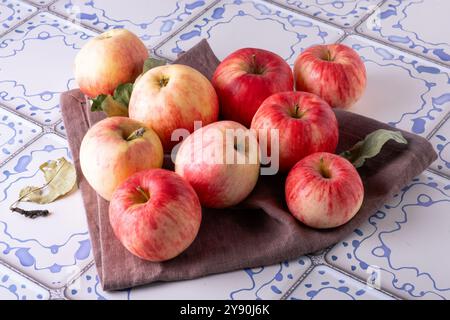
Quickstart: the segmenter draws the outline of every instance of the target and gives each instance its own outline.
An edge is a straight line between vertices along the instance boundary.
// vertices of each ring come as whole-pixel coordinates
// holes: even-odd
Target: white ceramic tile
[[[394,0],[388,0],[370,19],[376,23],[362,24],[359,31],[396,46],[412,51],[430,58],[444,63],[450,66],[450,39],[449,35],[450,25],[450,20],[447,15],[450,11],[450,1],[446,0],[410,0],[406,1]]]
[[[342,31],[306,17],[283,9],[275,5],[261,1],[227,0],[219,3],[193,22],[156,50],[159,55],[174,60],[179,53],[187,50],[199,42],[202,38],[206,38],[220,60],[236,50],[245,47],[256,47],[276,52],[292,65],[298,54],[304,49],[312,45],[337,41],[343,35]]]
[[[119,292],[103,292],[94,265],[76,281],[69,286],[66,291],[66,296],[71,299],[127,299],[131,300],[154,299],[158,300],[163,299],[231,299],[235,300],[248,299],[280,299],[283,295],[308,268],[311,264],[310,258],[304,257],[295,260],[271,266],[245,270],[210,276],[193,280],[167,283],[159,283]]]
[[[3,33],[11,29],[16,25],[20,23],[37,11],[37,8],[20,1],[12,0],[0,0],[0,33]]]
[[[389,300],[393,298],[367,285],[357,281],[329,267],[322,265],[314,268],[311,272],[297,287],[288,298],[290,300]]]
[[[56,131],[61,134],[65,136],[67,136],[67,131],[66,133],[65,125],[63,121],[62,121],[58,123],[57,123],[54,128],[55,130]]]
[[[331,22],[343,27],[350,27],[354,25],[368,14],[375,10],[377,6],[383,0],[348,0],[344,1],[326,0],[273,0],[274,2],[279,3],[295,10],[306,13],[317,18]]]
[[[42,7],[42,6],[46,6],[50,4],[56,0],[26,0],[32,3]]]
[[[447,120],[439,129],[433,136],[430,140],[438,154],[438,158],[431,166],[431,168],[445,175],[450,178],[450,120]]]
[[[355,230],[351,236],[336,245],[328,254],[326,258],[328,262],[336,266],[354,274],[364,281],[378,285],[388,292],[406,299],[450,299],[450,256],[448,252],[448,244],[450,240],[450,181],[428,172],[415,179],[359,228]]]
[[[52,10],[98,30],[102,32],[116,28],[125,28],[137,34],[144,41],[148,48],[152,48],[204,10],[215,1],[211,0],[152,0],[148,1],[136,0],[128,0],[125,6],[123,0],[95,0],[91,1],[79,0],[61,0],[51,6]]]
[[[59,98],[61,93],[76,86],[73,75],[73,63],[76,53],[93,33],[87,31],[47,13],[40,13],[17,28],[0,38],[0,102],[24,115],[44,124],[53,124],[60,119]]]
[[[4,109],[0,108],[0,163],[1,163],[11,156],[15,152],[25,145],[42,132],[42,128],[24,119],[9,112]]]
[[[48,291],[40,286],[18,274],[10,269],[0,264],[0,301],[5,300],[48,300],[50,297]]]
[[[342,42],[354,48],[364,61],[367,69],[368,82],[366,91],[362,98],[349,110],[388,123],[395,127],[427,137],[450,110],[450,69],[432,63],[401,52],[357,36],[350,36]]]
[[[46,134],[28,147],[7,163],[0,170],[0,243],[0,260],[13,266],[19,270],[50,287],[61,287],[71,278],[80,272],[83,267],[92,259],[90,243],[80,191],[73,191],[63,198],[47,205],[38,205],[21,202],[20,207],[26,209],[47,209],[51,212],[50,216],[33,220],[26,218],[19,214],[10,212],[9,207],[14,202],[22,188],[26,186],[40,186],[44,184],[44,179],[39,169],[40,164],[63,157],[70,159],[69,151],[65,140],[53,134]]]

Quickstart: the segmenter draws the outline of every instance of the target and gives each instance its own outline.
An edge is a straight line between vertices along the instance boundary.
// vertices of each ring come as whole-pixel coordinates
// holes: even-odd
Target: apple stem
[[[328,49],[327,51],[327,61],[332,61],[331,54],[331,53]]]
[[[150,198],[149,197],[145,191],[139,186],[135,188],[137,189],[136,190],[144,197],[146,201],[149,201]]]
[[[145,134],[146,130],[145,128],[141,128],[135,131],[125,140],[130,141],[131,141],[141,137]]]
[[[328,169],[328,168],[325,167],[323,158],[321,158],[320,161],[320,168],[319,168],[321,176],[326,179],[330,179],[331,177],[331,175]]]

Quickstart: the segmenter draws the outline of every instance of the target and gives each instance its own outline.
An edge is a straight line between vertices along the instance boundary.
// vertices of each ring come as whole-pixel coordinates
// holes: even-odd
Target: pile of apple
[[[81,144],[80,161],[84,176],[99,195],[110,202],[109,217],[115,235],[130,252],[143,259],[151,261],[164,261],[176,257],[194,241],[200,228],[202,207],[223,208],[234,206],[244,200],[253,190],[260,175],[260,148],[248,147],[258,145],[259,133],[278,130],[279,174],[287,174],[285,187],[286,203],[293,216],[306,225],[316,228],[333,228],[348,222],[357,212],[361,206],[364,194],[363,185],[358,172],[348,160],[334,154],[338,141],[338,122],[331,107],[348,108],[360,98],[366,86],[366,70],[360,58],[350,47],[342,45],[320,45],[307,49],[296,60],[293,73],[288,64],[279,56],[269,51],[249,48],[238,50],[227,57],[218,67],[211,82],[197,70],[187,66],[174,64],[158,66],[142,74],[142,67],[149,55],[147,49],[138,37],[126,30],[112,30],[93,39],[78,53],[75,64],[76,80],[82,92],[92,98],[102,95],[113,95],[117,87],[126,83],[134,83],[128,105],[128,117],[110,117],[94,125],[86,134]],[[162,169],[164,155],[176,149],[175,172]],[[221,155],[231,142],[233,162],[211,160]],[[244,140],[226,138],[230,131],[244,133]],[[269,137],[267,148],[268,155],[274,148],[274,140]],[[188,136],[178,145],[178,139],[184,132]],[[199,120],[203,126],[195,131]]]

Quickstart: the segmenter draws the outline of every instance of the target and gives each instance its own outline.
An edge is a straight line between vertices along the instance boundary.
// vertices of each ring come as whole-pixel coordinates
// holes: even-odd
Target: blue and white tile
[[[343,1],[329,0],[273,0],[274,2],[279,3],[290,8],[338,25],[342,27],[351,27],[376,9],[378,4],[384,0],[347,0]]]
[[[63,121],[60,122],[56,124],[54,130],[55,128],[55,131],[61,134],[66,137],[67,135],[66,128],[65,130],[65,125]]]
[[[92,33],[77,26],[47,13],[42,12],[32,18],[12,31],[0,38],[0,102],[23,115],[43,124],[50,125],[55,123],[61,118],[59,104],[60,93],[76,87],[73,72],[73,62],[76,54],[83,44],[91,37]]]
[[[443,174],[450,178],[450,119],[443,124],[433,136],[430,140],[434,147],[438,155],[438,159],[431,165],[431,168],[442,174]]]
[[[393,298],[365,284],[355,280],[325,265],[321,265],[314,268],[311,272],[295,289],[289,296],[287,300],[389,300]]]
[[[100,282],[94,265],[77,280],[66,289],[65,295],[71,299],[126,299],[132,300],[155,299],[224,299],[228,300],[257,299],[279,299],[311,265],[310,258],[303,257],[292,261],[278,264],[271,266],[244,270],[209,276],[193,280],[165,283],[159,283],[119,292],[104,292],[101,288]]]
[[[33,143],[4,165],[0,170],[0,222],[0,260],[12,266],[49,287],[55,288],[62,287],[70,279],[80,272],[92,259],[90,242],[80,190],[74,190],[63,198],[47,205],[41,205],[26,203],[20,203],[20,207],[26,209],[46,209],[51,212],[50,216],[31,220],[17,213],[10,212],[9,208],[18,197],[20,190],[27,186],[41,186],[45,182],[39,167],[42,163],[64,157],[70,160],[70,153],[65,140],[54,134],[46,134]]]
[[[446,64],[450,66],[450,40],[449,36],[450,22],[448,15],[450,11],[450,2],[446,0],[412,0],[408,1],[396,0],[389,0],[367,21],[375,21],[375,23],[363,23],[360,27],[358,31],[398,47],[414,52],[432,59]]]
[[[450,267],[450,257],[447,246],[450,241],[450,181],[428,172],[415,179],[405,187],[365,223],[346,239],[336,245],[326,256],[327,261],[337,267],[347,271],[366,281],[404,299],[450,299],[450,279],[448,271]]]
[[[219,59],[223,59],[237,49],[248,47],[254,47],[269,50],[278,54],[292,65],[302,50],[312,45],[335,42],[343,35],[343,31],[267,2],[238,0],[227,0],[221,2],[206,12],[160,47],[156,49],[157,54],[169,59],[174,60],[180,52],[186,51],[199,42],[202,38],[206,38]]]
[[[7,300],[48,300],[50,296],[49,292],[44,288],[29,280],[1,264],[0,265],[0,301]]]
[[[164,1],[156,0],[145,1],[139,0],[131,0],[127,1],[125,6],[123,0],[95,0],[91,1],[77,0],[60,0],[51,6],[51,10],[59,13],[85,25],[96,29],[101,32],[117,28],[125,28],[137,34],[144,42],[148,48],[152,48],[199,14],[215,1],[211,0],[168,0]]]
[[[14,0],[0,0],[0,34],[6,32],[29,17],[37,11],[37,8],[20,1]]]
[[[367,70],[368,83],[364,96],[349,110],[387,123],[394,127],[406,130],[425,137],[429,136],[433,130],[444,118],[450,110],[450,69],[432,63],[426,60],[420,59],[392,48],[370,41],[358,36],[350,36],[342,42],[354,48],[362,58]]]
[[[42,128],[2,108],[0,108],[0,163],[4,162],[7,159],[15,152],[25,145],[42,132]]]
[[[41,7],[47,6],[51,4],[51,3],[55,1],[56,0],[26,0],[32,3]]]

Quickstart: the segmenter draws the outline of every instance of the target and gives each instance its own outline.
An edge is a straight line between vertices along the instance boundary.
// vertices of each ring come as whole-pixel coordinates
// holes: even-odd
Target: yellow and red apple
[[[86,43],[78,53],[75,60],[75,79],[81,91],[92,99],[100,95],[112,95],[115,89],[122,84],[134,82],[137,77],[142,73],[145,60],[149,57],[149,53],[143,42],[133,33],[125,29],[115,29],[106,32],[93,38]]]
[[[222,208],[234,206],[246,198],[254,188],[258,180],[260,168],[257,139],[253,132],[237,122],[231,121],[220,121],[197,130],[183,141],[177,153],[175,163],[175,171],[190,183],[198,195],[202,205],[212,208]]]
[[[111,200],[115,188],[133,174],[142,170],[161,167],[163,163],[163,149],[159,138],[155,132],[138,121],[130,119],[126,117],[112,117],[103,120],[97,123],[86,133],[81,144],[80,151],[80,163],[83,174],[93,189],[106,200]]]
[[[169,152],[179,141],[172,141],[172,135],[176,129],[185,129],[192,133],[194,129],[194,121],[201,121],[203,125],[207,125],[218,120],[219,108],[218,99],[215,91],[208,79],[195,69],[184,65],[173,64],[154,68],[147,72],[136,82],[130,99],[129,112],[130,118],[140,121],[149,127],[153,128],[160,138],[165,151]]]

